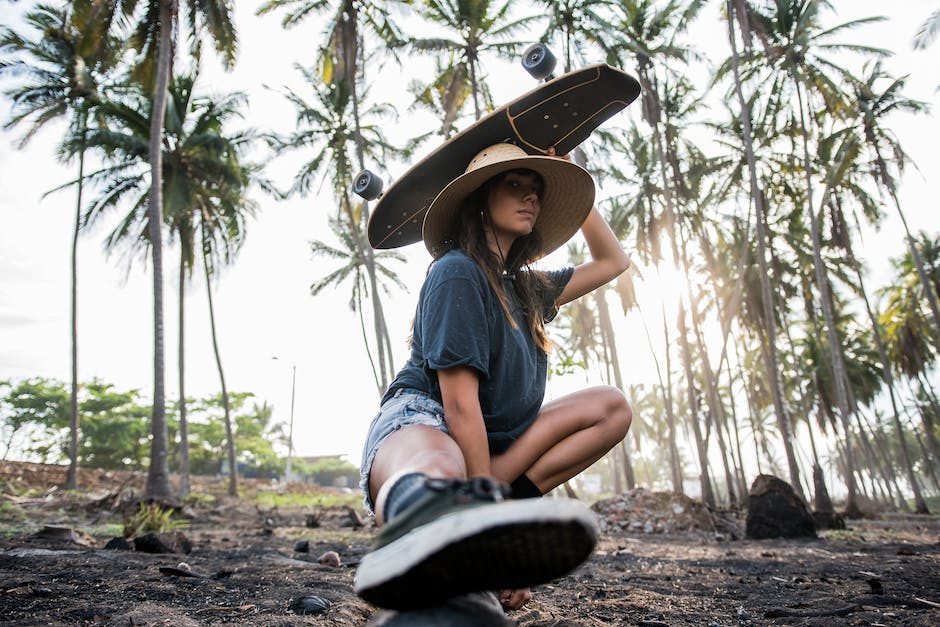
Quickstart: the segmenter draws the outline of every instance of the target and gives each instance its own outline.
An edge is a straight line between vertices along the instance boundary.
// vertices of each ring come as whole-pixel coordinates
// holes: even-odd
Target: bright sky
[[[363,347],[358,319],[348,308],[348,289],[314,299],[309,296],[309,285],[333,268],[310,258],[308,241],[327,236],[326,218],[335,208],[327,194],[279,203],[259,196],[260,212],[249,225],[247,242],[235,265],[223,273],[215,288],[218,331],[228,386],[231,391],[250,391],[274,405],[276,419],[287,421],[290,408],[291,366],[296,366],[295,452],[300,455],[344,453],[357,464],[367,425],[377,409],[378,397]],[[0,132],[0,379],[44,376],[69,381],[69,263],[74,197],[70,190],[41,198],[42,193],[73,178],[76,168],[62,166],[52,158],[62,127],[49,127],[23,151],[14,146],[22,131]],[[148,398],[152,391],[152,302],[150,273],[138,261],[129,272],[123,259],[105,256],[102,245],[107,225],[82,236],[79,257],[79,368],[83,382],[97,376],[121,389],[137,388]],[[293,126],[294,112],[281,96],[264,88],[290,85],[306,95],[292,64],[313,61],[313,46],[321,41],[321,26],[312,23],[285,33],[279,26],[280,16],[254,17],[255,2],[237,2],[236,17],[241,43],[238,66],[229,75],[208,67],[200,87],[211,92],[245,91],[249,94],[248,125],[285,132]],[[939,105],[940,41],[926,51],[911,51],[911,40],[918,27],[939,4],[933,0],[898,0],[890,5],[890,21],[848,33],[846,40],[886,47],[897,53],[884,64],[893,75],[910,74],[906,95]],[[940,186],[936,148],[940,125],[933,116],[896,116],[890,123],[920,170],[908,171],[900,196],[912,228],[940,232]],[[197,277],[187,291],[187,394],[206,397],[219,391],[209,332],[204,283]],[[417,292],[429,259],[421,244],[405,249],[411,261],[399,270],[411,292],[385,298],[388,321],[401,365]],[[166,387],[169,400],[177,397],[177,251],[165,249],[165,301]],[[414,77],[415,63],[402,69],[387,65],[374,92],[400,105],[403,119],[387,128],[396,141],[426,128],[427,121],[407,115],[408,96],[402,87]],[[617,322],[627,383],[653,381],[653,367],[636,313]],[[866,236],[864,252],[875,272],[874,285],[886,282],[885,255],[898,255],[902,245],[900,225],[891,220],[879,234]],[[493,93],[500,104],[531,88],[531,81],[519,65],[492,64]],[[888,12],[884,3],[871,0],[834,0],[838,15],[832,23]],[[704,36],[705,52],[724,41],[714,2],[694,31]],[[301,155],[271,160],[268,174],[285,186],[301,162]],[[0,23],[13,24],[29,2],[0,3]],[[550,396],[583,384],[584,374],[549,383]],[[634,113],[622,113],[608,125],[623,128]],[[0,120],[9,120],[9,101],[0,100]],[[655,303],[655,287],[648,284],[640,296]],[[407,165],[393,164],[393,173],[400,174]]]

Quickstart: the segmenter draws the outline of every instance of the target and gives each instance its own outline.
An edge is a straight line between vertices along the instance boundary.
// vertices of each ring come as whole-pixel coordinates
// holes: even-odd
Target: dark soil
[[[376,613],[351,590],[356,564],[368,548],[375,529],[344,526],[348,514],[341,508],[263,510],[248,497],[268,483],[244,481],[241,501],[217,496],[212,505],[192,506],[184,533],[194,545],[190,554],[153,554],[103,548],[132,509],[143,480],[140,475],[86,470],[79,476],[83,489],[72,494],[53,487],[65,479],[62,467],[2,462],[0,474],[0,625],[196,625],[219,624],[268,625],[363,625]],[[599,625],[940,625],[940,518],[897,515],[848,522],[849,529],[815,540],[733,540],[744,521],[726,513],[710,527],[664,524],[661,517],[650,525],[651,511],[639,511],[630,525],[620,511],[614,524],[607,524],[598,550],[586,564],[564,579],[535,589],[533,601],[509,617],[525,626]],[[221,483],[207,480],[196,484],[193,491],[219,494]],[[318,599],[305,601],[314,613],[303,614],[299,606],[305,596],[327,601],[327,609],[317,612]],[[316,562],[328,550],[338,553],[340,566]],[[318,529],[304,525],[312,513],[321,520]],[[295,552],[298,540],[309,540],[309,552]],[[68,529],[38,534],[46,524]]]

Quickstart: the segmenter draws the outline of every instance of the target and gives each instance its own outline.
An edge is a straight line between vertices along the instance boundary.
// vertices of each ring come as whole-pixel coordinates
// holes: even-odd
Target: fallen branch
[[[829,610],[794,610],[782,607],[772,608],[763,614],[765,618],[798,617],[802,618],[815,617],[844,616],[861,609],[861,605],[851,604],[842,607]]]
[[[914,600],[929,607],[936,608],[940,609],[940,603],[935,602],[926,600],[918,597],[913,597]]]

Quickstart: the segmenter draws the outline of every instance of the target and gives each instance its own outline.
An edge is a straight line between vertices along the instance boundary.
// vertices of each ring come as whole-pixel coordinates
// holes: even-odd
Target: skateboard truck
[[[526,71],[534,78],[538,80],[544,79],[546,82],[556,77],[553,73],[557,63],[556,58],[549,48],[543,43],[536,43],[527,48],[524,52],[522,58],[522,64]]]
[[[384,184],[381,178],[371,171],[367,169],[359,172],[354,179],[353,188],[354,193],[366,200],[374,200],[380,196],[382,192]]]

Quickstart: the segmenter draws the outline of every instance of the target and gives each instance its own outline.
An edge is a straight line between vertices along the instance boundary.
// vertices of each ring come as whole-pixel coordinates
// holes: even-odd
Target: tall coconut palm
[[[768,253],[767,214],[766,197],[758,177],[754,132],[750,104],[752,97],[744,95],[744,80],[741,56],[738,51],[736,24],[742,24],[742,37],[747,50],[753,34],[749,17],[751,9],[744,0],[727,0],[726,11],[731,55],[730,66],[733,77],[733,89],[738,103],[750,198],[756,210],[756,237],[760,285],[760,303],[764,327],[762,335],[767,342],[764,352],[774,410],[786,453],[790,482],[794,489],[802,493],[799,469],[793,447],[794,438],[791,420],[784,402],[783,380],[776,345],[777,330],[775,294],[771,284],[767,259]]]
[[[215,319],[211,290],[211,279],[221,266],[231,262],[243,241],[245,220],[253,212],[254,204],[247,196],[248,185],[253,181],[254,167],[245,164],[241,155],[252,139],[251,131],[227,132],[225,127],[238,114],[245,97],[237,94],[214,99],[196,97],[193,89],[197,78],[195,74],[177,77],[171,85],[163,146],[163,196],[166,200],[165,222],[181,247],[181,313],[186,273],[195,265],[194,247],[198,246],[206,274],[214,350],[222,387],[223,408],[226,412],[230,474],[229,491],[234,495],[237,491],[235,464],[234,435],[227,403],[228,398],[215,329]],[[131,209],[108,238],[107,245],[112,248],[124,247],[130,252],[148,251],[152,247],[150,222],[152,215],[146,208],[149,196],[149,176],[143,164],[148,161],[150,100],[142,93],[132,103],[105,102],[100,106],[113,128],[92,129],[88,144],[103,151],[109,160],[108,166],[89,175],[89,179],[102,181],[104,192],[93,201],[85,216],[85,222],[94,221],[105,212],[122,205],[130,205]],[[181,458],[186,459],[186,425],[181,412]],[[183,385],[183,363],[181,359],[180,376]],[[181,354],[183,349],[181,318]],[[181,404],[185,402],[184,389]]]
[[[330,13],[331,17],[326,30],[327,39],[318,49],[319,82],[340,87],[348,93],[357,166],[359,171],[366,168],[367,148],[361,121],[361,111],[365,97],[365,60],[373,57],[365,50],[363,30],[371,34],[370,41],[389,45],[400,40],[399,30],[392,18],[392,9],[397,2],[376,2],[349,0],[334,2],[327,0],[269,0],[258,9],[259,15],[286,9],[282,24],[286,28],[292,28],[302,23],[310,15]],[[370,287],[367,297],[371,300],[380,386],[383,392],[394,373],[392,350],[379,287],[378,271],[372,248],[365,243],[364,231],[370,217],[368,202],[362,202],[358,215],[346,214],[349,221],[347,227],[358,235],[353,242],[365,264]]]
[[[919,513],[929,513],[914,468],[901,421],[895,382],[883,337],[884,332],[874,310],[865,285],[862,264],[854,254],[852,236],[843,237],[843,246],[849,260],[854,268],[857,281],[857,291],[865,306],[865,310],[871,325],[873,339],[881,364],[881,370],[888,393],[892,410],[893,424],[900,448],[901,458],[915,500],[915,511]],[[830,169],[842,174],[838,176],[827,175],[835,189],[832,204],[832,213],[842,215],[844,204],[851,202],[858,205],[869,219],[878,220],[880,216],[880,209],[874,199],[870,197],[862,183],[868,179],[867,170],[860,162],[862,138],[850,128],[848,132],[839,133],[837,154],[839,158],[830,160]],[[844,215],[834,222],[848,223]],[[878,73],[880,64],[876,64],[872,74]],[[852,155],[851,160],[840,155]]]
[[[910,253],[892,261],[897,276],[892,284],[880,291],[887,300],[879,317],[884,329],[885,348],[895,369],[910,379],[919,383],[925,397],[933,396],[925,373],[936,364],[940,339],[933,335],[935,330],[927,321],[923,311],[923,286]],[[934,410],[928,406],[921,410],[922,426],[930,453],[931,465],[940,468],[940,446],[934,428]],[[933,270],[934,283],[940,281],[940,258],[940,239],[921,234],[922,243],[918,244],[924,252],[924,256]]]
[[[882,122],[892,112],[921,113],[928,111],[925,103],[905,97],[902,92],[906,81],[905,77],[895,79],[884,73],[879,62],[870,65],[864,77],[852,81],[852,92],[854,97],[851,101],[854,116],[864,139],[864,146],[870,154],[870,171],[878,185],[888,192],[905,232],[906,242],[919,277],[924,287],[924,294],[936,330],[940,336],[940,306],[936,287],[931,285],[925,265],[909,227],[905,213],[902,209],[897,193],[897,176],[901,175],[910,159],[903,149],[900,142]],[[893,175],[892,169],[898,173]]]
[[[610,134],[604,138],[604,149],[610,153],[621,155],[622,160],[604,161],[602,173],[612,180],[616,187],[624,186],[628,191],[610,197],[610,226],[621,242],[635,229],[634,247],[643,264],[658,264],[662,259],[662,238],[665,218],[662,213],[657,213],[655,199],[660,195],[661,183],[658,177],[658,163],[644,136],[634,124],[621,136]],[[669,428],[670,475],[674,492],[683,493],[681,461],[679,457],[671,375],[668,325],[663,304],[663,324],[667,363],[663,369],[652,346],[648,329],[645,334],[655,363]],[[625,312],[635,305],[642,319],[643,313],[632,289],[632,283],[618,281],[618,289]]]
[[[78,140],[75,150],[62,152],[60,156],[69,160],[77,156],[76,205],[71,244],[71,295],[70,299],[71,349],[71,372],[69,456],[66,485],[70,489],[77,488],[79,421],[78,390],[78,268],[77,257],[81,209],[83,202],[86,128],[92,108],[107,88],[106,83],[115,69],[120,48],[116,40],[97,26],[93,3],[76,1],[61,7],[41,3],[25,15],[24,22],[30,34],[20,34],[6,27],[0,33],[0,76],[11,75],[25,78],[21,83],[4,92],[12,101],[12,118],[3,126],[8,129],[23,124],[30,124],[19,145],[25,146],[37,132],[51,122],[66,118],[68,126],[67,135]]]
[[[383,386],[371,352],[364,318],[363,303],[372,289],[365,271],[366,265],[360,254],[360,247],[353,241],[357,234],[349,229],[346,220],[334,216],[329,219],[330,230],[341,243],[339,247],[320,240],[311,241],[311,251],[313,256],[341,262],[339,267],[331,270],[325,275],[314,282],[310,287],[311,295],[318,296],[324,289],[338,287],[348,280],[351,284],[351,295],[348,307],[358,314],[364,345],[366,346],[377,388],[381,390]],[[385,262],[389,261],[404,262],[406,257],[397,251],[383,250],[374,254],[375,266],[381,278],[379,285],[386,294],[390,292],[389,283],[402,290],[407,288],[397,275]],[[351,202],[348,194],[340,202]]]
[[[140,52],[143,61],[136,70],[136,77],[148,88],[151,99],[148,156],[150,160],[149,195],[146,206],[153,277],[153,411],[151,423],[151,455],[143,499],[165,502],[174,501],[169,479],[165,387],[163,268],[163,188],[161,180],[163,169],[163,127],[167,105],[167,95],[179,29],[178,17],[182,6],[192,42],[197,44],[206,33],[227,69],[233,67],[237,45],[236,31],[232,18],[232,0],[181,0],[156,0],[149,0],[130,38],[130,44]],[[137,1],[106,0],[101,4],[111,9],[110,15],[118,15],[117,7],[133,11]]]
[[[373,366],[379,394],[383,393],[388,384],[389,368],[381,364],[391,356],[391,345],[381,309],[375,309],[375,300],[381,298],[379,280],[380,271],[374,253],[365,241],[364,228],[365,203],[353,204],[348,197],[356,170],[358,146],[362,146],[364,158],[374,163],[386,163],[398,151],[385,140],[381,126],[385,120],[394,117],[395,111],[389,105],[375,104],[360,112],[358,124],[351,115],[352,99],[351,86],[344,81],[329,83],[320,83],[314,70],[297,66],[312,88],[314,97],[310,99],[291,90],[285,91],[285,96],[297,110],[297,128],[288,135],[271,137],[271,142],[278,150],[302,150],[312,152],[312,156],[297,173],[287,194],[306,195],[314,189],[328,184],[335,198],[339,216],[346,221],[346,228],[352,236],[345,242],[355,248],[353,257],[364,266],[369,282],[369,292],[356,291],[355,296],[360,307],[366,298],[373,300],[374,335],[378,365],[370,352],[369,357]]]
[[[748,17],[759,25],[754,31],[764,47],[764,58],[768,64],[765,83],[768,100],[766,111],[769,116],[783,115],[796,124],[801,141],[802,165],[805,184],[805,209],[810,227],[817,288],[829,340],[830,359],[846,439],[845,446],[848,494],[846,507],[849,515],[859,515],[855,501],[854,452],[849,435],[849,403],[844,363],[839,346],[839,337],[823,259],[819,210],[814,199],[813,182],[812,142],[818,140],[818,128],[811,125],[816,118],[810,115],[819,102],[830,115],[840,115],[845,109],[845,92],[838,79],[848,73],[823,55],[827,52],[842,50],[871,55],[883,55],[886,51],[873,47],[832,41],[833,36],[856,26],[877,21],[884,18],[866,18],[827,28],[821,26],[820,13],[830,5],[823,0],[774,0],[764,12],[752,11]],[[820,207],[826,206],[825,198]]]

